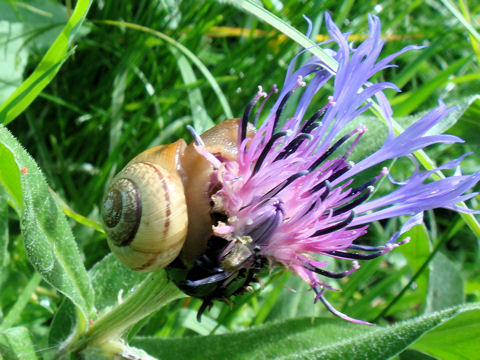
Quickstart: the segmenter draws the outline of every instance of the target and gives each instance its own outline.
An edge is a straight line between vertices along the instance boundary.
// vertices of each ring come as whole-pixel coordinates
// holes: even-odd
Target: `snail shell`
[[[109,246],[118,259],[126,266],[137,271],[154,271],[165,267],[177,257],[182,249],[182,261],[189,265],[205,251],[208,240],[212,233],[211,207],[210,200],[215,183],[213,166],[198,153],[191,143],[188,147],[182,139],[172,144],[154,147],[140,154],[129,162],[124,169],[115,176],[108,188],[102,207],[102,217]],[[221,123],[201,135],[208,151],[223,160],[233,160],[237,158],[237,142],[239,119],[232,119]],[[253,136],[254,130],[252,125],[246,135]]]
[[[179,172],[179,159],[186,146],[182,139],[172,144],[155,147],[144,152],[130,161],[124,169],[114,177],[105,197],[103,204],[102,215],[108,243],[112,251],[123,264],[136,271],[152,271],[165,267],[179,254],[186,237],[188,225],[188,219],[183,184]]]

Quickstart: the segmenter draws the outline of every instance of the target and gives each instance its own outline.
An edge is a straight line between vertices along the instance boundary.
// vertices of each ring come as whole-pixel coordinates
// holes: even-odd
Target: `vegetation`
[[[457,109],[434,130],[460,136],[467,142],[453,146],[436,146],[416,155],[422,165],[428,168],[473,151],[462,163],[462,172],[472,173],[480,168],[480,96],[480,37],[479,33],[480,5],[466,0],[356,2],[276,0],[189,1],[157,0],[124,1],[104,0],[100,1],[0,0],[0,123],[0,193],[0,359],[46,359],[70,356],[70,351],[81,351],[85,358],[109,357],[124,345],[115,342],[103,347],[87,329],[129,295],[135,285],[153,278],[161,285],[162,273],[153,275],[135,273],[122,267],[110,254],[100,222],[99,209],[107,182],[134,156],[148,147],[191,137],[186,128],[189,123],[200,132],[225,119],[242,116],[245,107],[257,91],[257,86],[281,85],[290,59],[310,41],[301,35],[308,29],[303,13],[313,21],[313,41],[325,41],[324,12],[328,10],[341,30],[352,32],[351,40],[363,39],[368,31],[367,14],[377,14],[383,23],[384,57],[412,44],[427,45],[424,49],[407,52],[394,61],[399,67],[387,69],[375,80],[394,82],[403,92],[387,91],[399,132],[438,103],[438,98]],[[425,224],[408,231],[411,241],[385,256],[365,264],[348,278],[331,283],[342,292],[330,292],[328,300],[345,314],[379,324],[373,329],[334,318],[319,304],[314,305],[312,293],[292,292],[287,289],[308,290],[301,280],[278,268],[265,276],[262,289],[236,297],[233,304],[218,303],[197,322],[196,313],[202,302],[191,298],[172,301],[125,329],[127,342],[157,358],[240,359],[268,358],[387,359],[473,359],[480,350],[475,338],[480,332],[480,227],[473,215],[462,215],[445,209],[427,213]],[[369,129],[354,156],[362,157],[372,152],[386,134],[386,126],[373,111],[366,114],[377,126]],[[383,245],[406,219],[401,218],[374,224],[364,239],[366,244]],[[391,164],[393,178],[402,179],[413,171],[408,159]],[[161,300],[167,302],[181,296],[175,291]],[[478,196],[467,203],[469,208],[478,209]],[[377,192],[389,190],[385,181]],[[98,324],[101,334],[109,333]]]

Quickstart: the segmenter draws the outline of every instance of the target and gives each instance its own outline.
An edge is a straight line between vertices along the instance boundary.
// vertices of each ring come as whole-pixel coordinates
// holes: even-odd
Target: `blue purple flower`
[[[356,48],[347,42],[348,34],[341,33],[328,14],[325,14],[327,29],[339,50],[326,50],[338,63],[338,69],[335,73],[320,58],[312,57],[302,66],[295,68],[297,57],[289,65],[285,81],[276,101],[262,121],[262,112],[267,102],[277,91],[276,86],[268,94],[261,88],[246,110],[239,129],[238,159],[232,162],[218,159],[199,144],[196,149],[213,164],[220,190],[212,197],[215,211],[226,215],[227,220],[214,225],[214,235],[229,241],[229,246],[221,253],[224,257],[237,243],[242,243],[253,253],[266,259],[271,263],[281,264],[302,278],[316,292],[315,301],[321,300],[329,310],[342,318],[365,324],[335,310],[326,299],[323,292],[330,287],[322,280],[323,276],[337,278],[347,276],[358,268],[358,260],[374,259],[409,240],[398,241],[401,235],[423,220],[423,211],[436,208],[444,208],[464,212],[472,212],[456,204],[477,195],[468,192],[480,179],[480,171],[470,175],[463,175],[458,171],[452,176],[435,181],[429,180],[433,173],[440,170],[457,168],[463,156],[428,172],[418,169],[405,181],[399,183],[388,177],[397,190],[377,198],[371,199],[375,184],[389,173],[385,167],[377,175],[361,185],[352,186],[357,175],[388,160],[406,156],[433,144],[463,142],[454,135],[430,135],[429,131],[451,111],[442,103],[396,137],[391,121],[392,111],[382,91],[386,89],[398,89],[393,83],[371,83],[370,78],[388,66],[395,57],[414,47],[410,46],[379,61],[379,56],[384,43],[380,38],[380,20],[374,16],[369,16],[370,36]],[[368,127],[368,122],[341,136],[342,129],[372,106],[373,101],[377,102],[386,117],[389,131],[383,146],[366,158],[356,163],[349,162],[349,157]],[[384,246],[367,246],[355,244],[356,240],[366,233],[371,222],[399,216],[411,217]],[[351,269],[337,274],[326,269],[327,261],[318,261],[318,255],[352,261]],[[279,121],[290,95],[304,89],[293,116]],[[333,94],[319,106],[314,96],[329,81],[333,81]],[[253,122],[257,129],[253,139],[246,136],[248,122]],[[319,109],[309,119],[304,116],[312,108]],[[257,111],[253,114],[254,105],[264,98]],[[243,265],[251,266],[254,256]]]

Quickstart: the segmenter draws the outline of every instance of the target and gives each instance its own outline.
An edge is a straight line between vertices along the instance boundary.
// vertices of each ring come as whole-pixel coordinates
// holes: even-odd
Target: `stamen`
[[[350,224],[353,220],[355,215],[353,211],[352,211],[347,218],[339,222],[332,226],[318,230],[310,237],[314,237],[327,234],[341,229],[344,228]],[[329,253],[331,252],[326,252]]]
[[[352,188],[351,194],[352,193],[353,194],[361,192],[370,186],[374,184],[380,180],[381,178],[389,173],[388,169],[385,166],[380,173],[380,174],[376,176],[367,182],[355,188]]]
[[[339,258],[353,260],[370,260],[378,257],[383,255],[392,249],[387,246],[385,246],[383,250],[370,254],[352,253],[341,251],[329,251],[325,253]]]
[[[247,106],[241,121],[239,143],[241,143],[246,137],[247,128],[250,117],[251,111],[254,106],[261,97],[266,97],[267,95],[263,90],[262,86],[258,86],[258,91],[254,98],[251,101]]]
[[[351,244],[348,248],[348,249],[355,250],[370,252],[382,251],[386,247],[382,246],[373,246],[365,245]]]
[[[350,210],[354,208],[365,201],[371,194],[373,192],[374,188],[375,187],[371,186],[369,187],[368,187],[366,192],[349,203],[339,208],[334,210],[332,216],[335,216]]]
[[[333,172],[331,176],[327,179],[314,186],[309,190],[312,194],[320,190],[325,186],[325,182],[327,181],[332,182],[339,177],[351,169],[351,165],[347,163],[347,166],[345,166],[339,170]]]
[[[345,135],[326,151],[309,167],[309,170],[312,171],[324,161],[339,147],[351,137],[351,134],[346,134],[348,135]]]
[[[295,89],[295,88],[291,90],[283,97],[276,111],[272,129],[272,133],[273,132],[276,130],[281,113],[282,113],[286,103],[293,93]]]
[[[270,216],[261,223],[259,224],[255,224],[252,231],[247,231],[247,234],[252,238],[252,242],[255,246],[259,246],[266,242],[271,236],[275,231],[283,219],[285,214],[280,202],[274,204],[275,207],[275,213],[271,216]]]
[[[282,137],[287,135],[290,132],[286,131],[282,131],[273,135],[265,146],[256,162],[252,175],[253,176],[258,172],[263,162],[270,151],[275,141]]]
[[[374,324],[364,321],[352,318],[335,309],[325,298],[323,295],[323,293],[319,294],[317,293],[316,301],[318,299],[322,300],[321,301],[327,309],[328,310],[334,315],[348,321],[360,324],[362,324],[370,326],[375,326]]]
[[[188,125],[187,124],[187,129],[190,133],[193,139],[197,146],[201,146],[204,147],[205,145],[201,137],[195,130],[192,126]]]
[[[325,152],[310,166],[309,170],[313,170],[318,166],[325,160],[336,150],[351,137],[355,134],[358,133],[362,131],[364,132],[365,127],[360,127],[356,129],[345,135],[341,138],[332,146]],[[356,143],[355,141],[353,145],[357,144]],[[358,141],[358,139],[355,140]],[[350,149],[347,152],[348,155],[348,152]]]
[[[356,130],[358,130],[358,134],[357,136],[343,157],[346,159],[349,157],[358,143],[361,137],[367,130],[367,128],[363,125],[362,125]]]
[[[325,113],[328,108],[329,107],[335,104],[333,101],[333,97],[329,95],[327,104],[319,110],[306,122],[301,130],[301,132],[306,133],[308,133],[312,131],[315,127],[319,126],[319,124],[315,122]]]
[[[310,134],[301,133],[296,137],[295,137],[275,159],[274,161],[280,160],[285,158],[289,156],[290,154],[294,153],[303,142],[306,138],[307,139],[313,140],[313,136]]]
[[[261,197],[260,201],[271,198],[275,196],[287,186],[293,182],[295,180],[309,173],[308,170],[304,170],[292,175],[281,183],[276,186],[264,195]]]
[[[320,197],[320,199],[323,203],[330,193],[331,189],[332,189],[331,184],[329,180],[325,180],[324,183],[325,190]]]
[[[325,110],[323,110],[327,107],[324,107],[316,112],[309,120],[305,122],[300,132],[307,133],[311,132],[313,129],[310,128],[315,124],[319,124],[315,122],[325,113]]]
[[[262,103],[257,110],[256,115],[255,113],[254,121],[253,123],[255,127],[257,127],[258,121],[261,113],[264,107],[264,106],[268,100],[273,94],[278,92],[278,89],[275,83],[272,87],[272,89],[266,96]]]
[[[343,278],[351,274],[360,268],[358,262],[354,261],[353,263],[353,267],[350,269],[346,271],[338,273],[325,270],[321,269],[310,264],[306,262],[302,264],[305,268],[316,273],[327,277],[339,279],[339,278]]]

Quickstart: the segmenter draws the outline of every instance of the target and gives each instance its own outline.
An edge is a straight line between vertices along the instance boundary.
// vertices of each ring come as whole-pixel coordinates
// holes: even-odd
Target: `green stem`
[[[168,280],[165,271],[160,271],[151,274],[136,288],[126,300],[120,303],[109,311],[101,316],[92,324],[84,335],[74,343],[70,344],[65,351],[70,353],[74,352],[78,352],[91,346],[95,346],[119,338],[132,326],[136,323],[152,313],[158,310],[171,301],[187,296]]]

